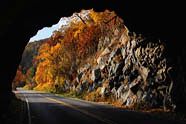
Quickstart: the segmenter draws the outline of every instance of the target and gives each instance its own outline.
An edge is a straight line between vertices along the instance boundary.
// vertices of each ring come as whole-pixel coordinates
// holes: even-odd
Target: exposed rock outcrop
[[[93,63],[89,63],[89,66],[84,66],[79,68],[78,73],[75,90],[77,91],[81,90],[85,90],[89,92],[95,91],[99,88],[102,88],[99,92],[100,96],[105,97],[111,96],[115,99],[119,101],[121,105],[132,106],[138,104],[146,106],[151,108],[156,107],[162,107],[165,109],[175,109],[171,94],[174,83],[169,72],[172,71],[172,67],[168,64],[167,59],[165,55],[165,44],[159,41],[155,41],[150,39],[145,39],[140,36],[137,37],[135,34],[129,36],[128,29],[122,24],[116,24],[112,28],[107,30],[107,33],[104,34],[98,44],[98,48],[97,52],[100,53],[96,55]]]
[[[162,106],[167,108],[172,108],[173,106],[170,94],[173,86],[173,82],[171,79],[169,72],[172,68],[167,64],[167,61],[164,55],[165,49],[164,45],[160,42],[155,43],[144,39],[136,38],[128,40],[125,47],[122,43],[123,41],[121,37],[113,47],[109,47],[113,44],[111,44],[98,56],[97,63],[90,71],[91,71],[89,78],[88,77],[87,82],[92,81],[94,85],[91,91],[96,90],[97,87],[102,87],[100,94],[102,95],[108,92],[121,102],[119,103],[129,106],[135,103],[142,103],[151,107],[157,107]],[[103,84],[108,83],[107,90]],[[79,74],[82,75],[83,71]],[[109,52],[111,54],[105,54]],[[102,74],[105,77],[101,77]],[[87,74],[83,74],[84,76]]]
[[[110,98],[120,104],[130,107],[142,107],[151,108],[160,107],[165,109],[174,110],[185,103],[186,103],[185,93],[186,89],[184,74],[185,76],[184,66],[185,60],[181,61],[180,56],[175,60],[168,55],[166,42],[163,42],[156,39],[141,37],[141,35],[137,36],[134,32],[132,35],[124,24],[122,19],[118,17],[115,13],[108,10],[101,12],[96,12],[93,10],[83,10],[79,13],[76,13],[69,17],[62,18],[57,25],[61,26],[58,31],[54,32],[48,43],[51,53],[45,59],[50,62],[52,66],[48,67],[51,75],[46,70],[46,75],[39,75],[44,78],[37,78],[42,80],[37,80],[37,84],[42,84],[37,86],[36,89],[43,90],[45,85],[49,88],[54,92],[57,91],[54,86],[59,86],[58,91],[63,91],[64,92],[73,90],[79,93],[85,93],[87,99],[90,95],[93,95],[95,101],[94,95],[102,100],[107,100]],[[183,51],[183,59],[185,55]],[[41,72],[38,68],[37,72]],[[38,73],[35,75],[39,77]],[[51,57],[53,59],[47,59]],[[52,55],[54,55],[55,59]]]

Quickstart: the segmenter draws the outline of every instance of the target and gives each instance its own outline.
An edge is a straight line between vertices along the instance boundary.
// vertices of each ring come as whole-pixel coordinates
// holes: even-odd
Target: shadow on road
[[[177,121],[161,117],[156,117],[150,114],[139,112],[130,111],[125,109],[118,108],[106,105],[98,104],[90,102],[79,100],[71,99],[64,97],[57,96],[53,94],[31,91],[28,91],[24,92],[18,93],[18,96],[25,97],[28,99],[30,108],[31,119],[33,123],[34,124],[39,124],[43,123],[48,124],[50,123],[55,124],[67,123],[74,124],[80,123],[97,124],[104,124],[109,123],[97,119],[86,114],[69,107],[63,104],[57,103],[46,98],[48,97],[54,99],[58,101],[61,101],[74,107],[92,114],[98,116],[102,119],[110,120],[115,123],[120,124],[133,124],[137,123],[150,124],[166,124],[164,123],[173,124],[181,124],[186,122]]]

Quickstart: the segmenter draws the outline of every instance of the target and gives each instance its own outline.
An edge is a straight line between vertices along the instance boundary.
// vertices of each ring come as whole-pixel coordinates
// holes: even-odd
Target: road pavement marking
[[[44,96],[40,94],[39,95],[43,97],[44,97],[49,100],[51,101],[65,105],[65,106],[73,109],[87,115],[94,118],[107,124],[118,124],[112,121],[101,117],[96,115],[89,112],[76,107],[62,101],[58,100],[45,96]]]
[[[18,93],[23,95],[24,98],[26,102],[28,113],[27,111],[28,115],[28,119],[29,123],[27,124],[31,124],[31,116],[30,111],[29,102],[27,98],[24,93],[22,93],[19,91],[12,91],[16,94],[18,94]]]
[[[28,115],[29,124],[31,124],[31,120],[30,109],[28,100],[24,95],[25,99],[26,103],[27,103]]]

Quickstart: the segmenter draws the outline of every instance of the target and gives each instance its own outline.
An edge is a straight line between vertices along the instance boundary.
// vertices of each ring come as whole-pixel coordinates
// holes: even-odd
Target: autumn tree
[[[64,48],[63,46],[62,48],[62,44],[58,43],[54,46],[51,46],[47,43],[41,46],[38,54],[39,54],[38,58],[40,58],[40,63],[39,63],[36,71],[36,75],[35,79],[38,86],[36,89],[42,89],[42,87],[46,87],[46,84],[50,89],[54,88],[54,86],[57,78],[58,81],[60,76],[61,77],[66,78],[68,75],[69,70],[71,63],[70,65],[69,57],[66,53],[65,55],[66,52]]]
[[[85,19],[80,15],[82,14],[76,14],[76,16],[80,19],[72,20],[70,22],[70,27],[66,28],[67,27],[61,27],[60,30],[56,31],[53,32],[53,35],[48,41],[41,45],[38,51],[37,56],[34,56],[33,63],[34,66],[37,66],[34,79],[35,79],[37,86],[35,89],[40,90],[48,89],[53,90],[55,85],[56,84],[60,84],[58,85],[62,86],[64,81],[66,80],[70,80],[72,81],[76,76],[78,66],[85,62],[85,60],[92,56],[97,52],[98,48],[98,44],[102,35],[103,35],[105,29],[105,33],[106,32],[108,25],[114,25],[115,21],[119,20],[118,19],[114,12],[107,11],[98,13],[93,11],[94,10],[90,10],[90,13],[87,15],[89,19]],[[29,75],[30,73],[28,70],[27,74]]]
[[[78,34],[78,39],[77,37],[78,44],[77,42],[78,46],[78,57],[79,55],[81,59],[82,58],[94,53],[96,50],[100,35],[100,31],[98,26],[91,24],[93,25],[91,25],[88,27],[84,28],[84,30],[82,30],[82,32]]]
[[[36,86],[35,79],[35,75],[36,67],[33,66],[31,67],[27,70],[26,76],[25,74],[25,79],[26,85],[23,87],[28,89],[32,89]]]
[[[25,76],[20,69],[21,69],[21,66],[19,66],[17,70],[16,75],[12,83],[12,88],[15,89],[17,87],[23,87],[25,84]]]
[[[21,68],[21,70],[25,75],[27,71],[30,67],[34,66],[37,66],[37,63],[34,63],[34,59],[36,55],[37,56],[38,55],[38,51],[41,45],[48,41],[49,40],[48,38],[46,39],[40,40],[36,42],[32,42],[27,44],[23,53],[21,63],[20,61]]]

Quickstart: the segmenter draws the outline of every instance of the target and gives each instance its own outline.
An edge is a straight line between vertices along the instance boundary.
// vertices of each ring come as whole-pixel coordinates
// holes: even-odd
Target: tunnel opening
[[[4,105],[1,109],[2,113],[6,111],[9,105],[11,99],[11,95],[12,88],[11,83],[15,77],[16,71],[18,67],[21,60],[21,56],[23,52],[26,45],[31,37],[35,35],[37,31],[43,27],[50,26],[55,22],[59,21],[58,19],[64,16],[70,16],[74,12],[78,12],[82,9],[91,9],[93,5],[80,5],[72,7],[70,3],[64,5],[68,7],[64,7],[61,10],[61,6],[55,3],[53,6],[48,3],[40,3],[36,4],[30,3],[32,4],[25,4],[25,6],[20,10],[24,10],[17,13],[16,18],[11,20],[13,21],[9,24],[7,24],[8,30],[4,31],[0,36],[2,41],[7,41],[3,42],[3,46],[9,46],[8,51],[6,56],[3,56],[5,61],[3,63],[3,72],[7,72],[2,74],[3,81],[5,82],[4,87],[1,91],[1,95],[4,99]],[[120,7],[119,3],[115,3],[111,5],[103,7],[100,3],[100,6],[93,9],[96,11],[103,11],[107,9],[115,11],[118,16],[124,19],[124,23],[132,33],[132,31],[143,34],[157,37],[155,38],[165,39],[168,45],[166,46],[169,48],[169,52],[168,56],[177,58],[177,55],[181,55],[184,59],[185,55],[181,52],[185,50],[184,45],[181,35],[181,30],[179,30],[182,25],[180,15],[181,13],[178,9],[175,14],[172,9],[173,7],[170,6],[164,11],[165,6],[160,4],[150,5],[145,5],[134,7],[136,9],[131,9],[131,4],[127,4],[130,6]],[[183,66],[185,61],[181,61]],[[176,63],[173,60],[172,64]],[[177,68],[178,70],[181,68]],[[52,9],[45,9],[50,8]],[[158,6],[161,5],[161,7]]]

